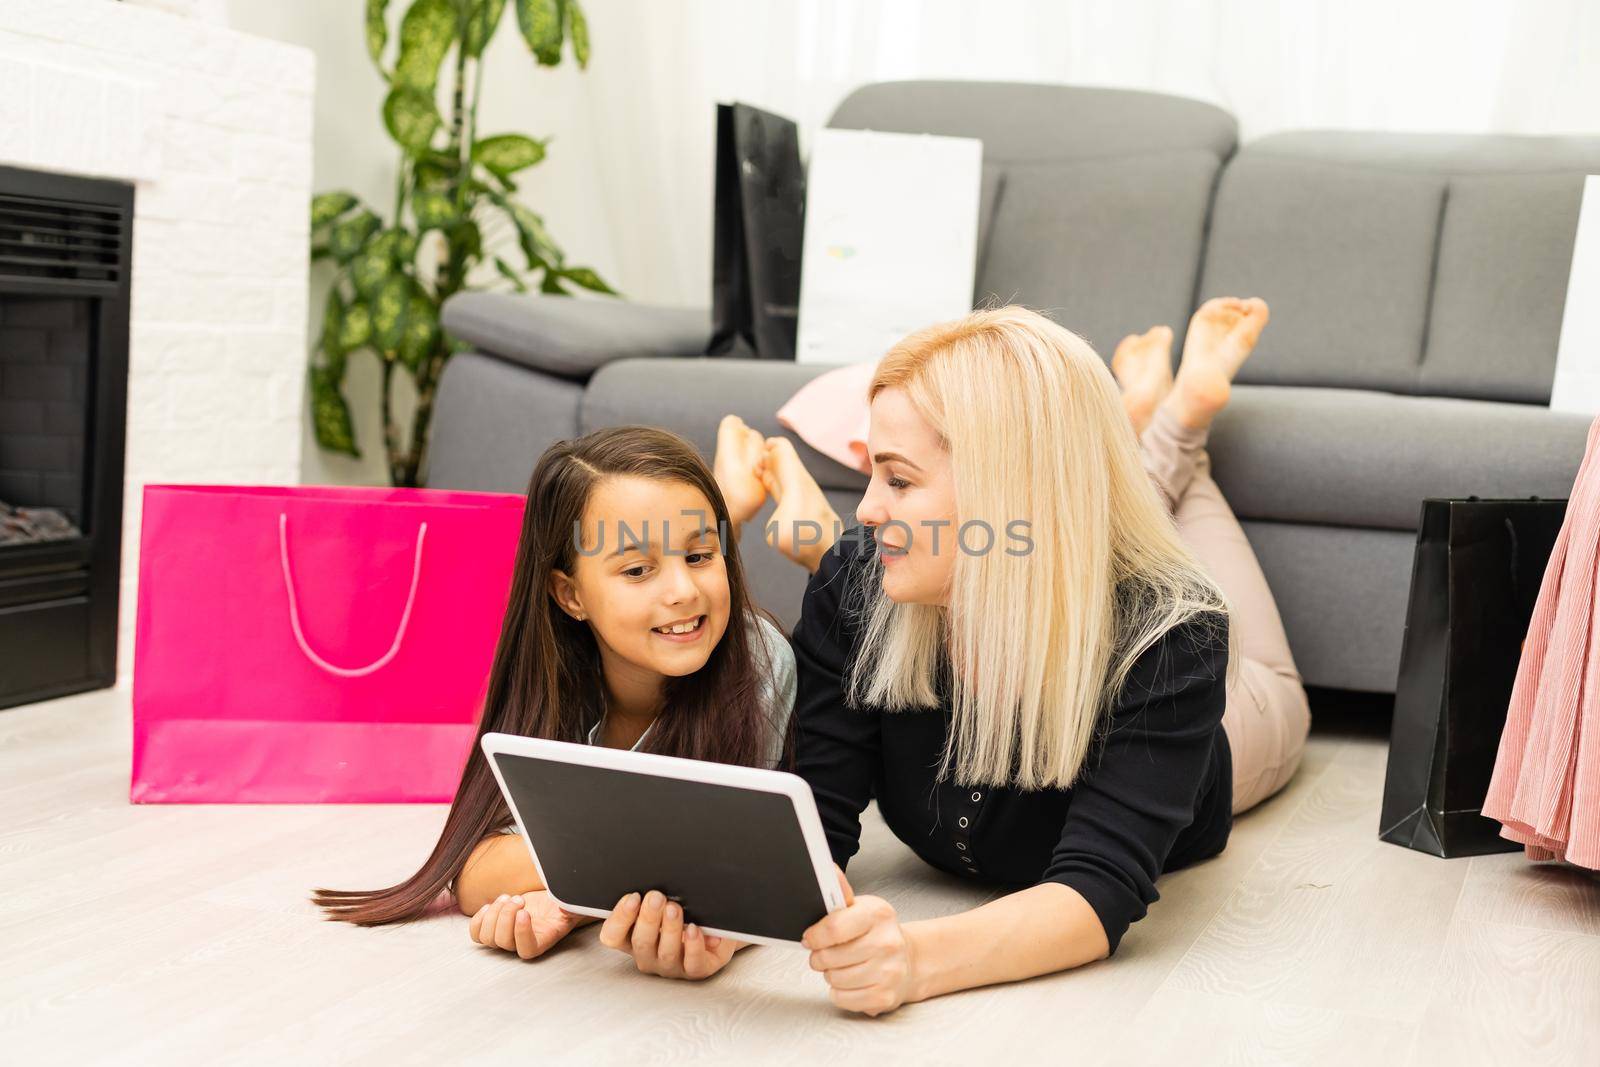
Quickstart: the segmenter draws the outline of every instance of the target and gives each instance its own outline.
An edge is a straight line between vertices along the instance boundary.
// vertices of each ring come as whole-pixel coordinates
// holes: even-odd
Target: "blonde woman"
[[[1112,955],[1126,930],[1157,898],[1156,877],[1222,851],[1235,814],[1278,791],[1297,768],[1309,723],[1306,699],[1266,583],[1237,523],[1208,474],[1205,434],[1267,318],[1262,301],[1215,300],[1195,314],[1175,383],[1169,366],[1170,331],[1159,327],[1120,345],[1111,370],[1076,334],[1017,306],[981,312],[910,335],[883,358],[869,386],[871,480],[850,529],[820,556],[777,544],[814,570],[793,639],[799,673],[797,771],[811,783],[840,873],[859,845],[859,814],[873,798],[890,829],[932,866],[1016,890],[968,913],[902,924],[887,901],[863,894],[806,933],[812,966],[826,975],[836,1005],[873,1015],[950,991],[1056,972]],[[833,514],[785,441],[756,442],[730,422],[719,445],[719,481],[764,446],[755,466],[787,515],[827,522]]]

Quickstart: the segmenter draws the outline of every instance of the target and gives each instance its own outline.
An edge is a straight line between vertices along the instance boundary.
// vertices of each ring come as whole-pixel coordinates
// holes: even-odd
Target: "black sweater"
[[[811,785],[834,860],[843,867],[859,847],[860,814],[874,797],[889,828],[929,864],[952,873],[1018,888],[1054,880],[1078,890],[1098,914],[1113,954],[1127,929],[1157,898],[1156,877],[1223,851],[1231,828],[1232,765],[1222,722],[1227,654],[1225,629],[1186,623],[1169,631],[1138,658],[1073,788],[1030,791],[934,781],[950,725],[949,689],[941,677],[941,707],[911,711],[887,711],[845,705],[844,686],[859,638],[857,620],[844,592],[866,569],[876,573],[875,541],[859,528],[840,539],[809,582],[793,640],[798,668],[796,770]]]

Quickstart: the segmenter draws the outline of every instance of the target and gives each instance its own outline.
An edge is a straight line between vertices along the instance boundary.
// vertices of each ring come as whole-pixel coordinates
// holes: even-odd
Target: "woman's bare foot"
[[[1126,336],[1118,345],[1111,360],[1111,369],[1122,391],[1123,404],[1137,436],[1147,426],[1156,408],[1173,386],[1171,359],[1172,330],[1165,326],[1156,326],[1142,334]]]
[[[1255,346],[1269,318],[1268,306],[1263,299],[1213,298],[1202,305],[1190,320],[1182,360],[1171,392],[1164,402],[1183,425],[1196,429],[1208,427],[1215,416],[1228,402],[1233,378]]]
[[[766,438],[766,462],[763,468],[763,484],[777,503],[766,529],[766,538],[773,547],[811,572],[816,571],[824,554],[833,546],[839,534],[840,520],[821,489],[809,473],[789,440],[781,437]]]
[[[747,426],[738,416],[730,414],[722,418],[719,428],[713,472],[729,510],[730,521],[737,526],[752,518],[765,501],[766,491],[762,478],[767,449],[766,441],[760,433]]]

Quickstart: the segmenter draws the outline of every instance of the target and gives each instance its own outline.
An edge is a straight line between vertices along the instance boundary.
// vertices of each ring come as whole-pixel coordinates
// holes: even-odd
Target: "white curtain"
[[[739,99],[788,115],[800,123],[804,142],[849,91],[864,83],[888,79],[947,78],[1104,85],[1176,93],[1217,103],[1238,117],[1244,140],[1282,129],[1330,128],[1478,132],[1600,134],[1600,5],[1586,0],[928,0],[587,0],[594,42],[592,67],[562,85],[573,93],[571,123],[551,161],[571,174],[543,205],[568,250],[599,267],[633,300],[683,306],[705,305],[709,300],[714,102]],[[585,201],[565,204],[570,190]]]

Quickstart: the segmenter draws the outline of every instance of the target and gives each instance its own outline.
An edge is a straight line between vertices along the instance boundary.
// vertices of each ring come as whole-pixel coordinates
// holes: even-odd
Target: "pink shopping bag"
[[[133,685],[133,747],[130,799],[134,802],[438,802],[451,800],[474,736],[509,589],[525,500],[512,494],[378,488],[149,485],[144,489]]]

